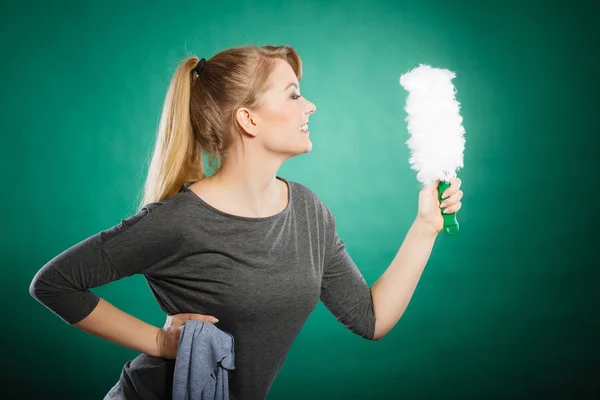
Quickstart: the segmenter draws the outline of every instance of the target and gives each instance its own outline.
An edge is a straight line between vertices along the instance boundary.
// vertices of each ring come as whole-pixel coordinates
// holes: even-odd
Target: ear
[[[247,108],[239,108],[236,113],[235,117],[238,123],[243,129],[246,133],[252,136],[256,136],[257,132],[257,116],[253,113]]]

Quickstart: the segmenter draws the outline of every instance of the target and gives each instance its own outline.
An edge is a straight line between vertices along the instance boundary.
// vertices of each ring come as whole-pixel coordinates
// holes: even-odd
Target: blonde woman
[[[308,187],[276,175],[283,161],[312,150],[308,123],[317,107],[299,93],[302,68],[298,53],[290,46],[241,46],[223,50],[208,60],[189,57],[175,70],[166,98],[140,210],[119,224],[98,233],[59,254],[41,268],[31,283],[30,292],[35,298],[68,323],[87,332],[142,353],[126,365],[116,392],[124,399],[170,398],[169,379],[177,353],[180,329],[187,319],[199,319],[212,323],[235,338],[235,370],[230,371],[229,390],[232,399],[265,399],[291,345],[319,299],[346,328],[366,339],[378,341],[395,326],[407,306],[443,224],[436,189],[420,191],[418,213],[396,257],[376,283],[369,287],[336,231],[334,215]],[[88,290],[134,274],[143,274],[162,310],[169,316],[163,328],[152,326],[118,309]],[[454,180],[442,205],[450,213],[461,208],[460,180]],[[210,165],[215,167],[215,173],[206,177],[202,163],[202,151],[209,155]]]

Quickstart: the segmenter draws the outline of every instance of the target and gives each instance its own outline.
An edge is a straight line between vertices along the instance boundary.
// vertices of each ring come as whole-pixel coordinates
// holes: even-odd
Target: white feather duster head
[[[463,167],[463,155],[465,142],[461,116],[459,112],[461,104],[455,100],[456,91],[451,81],[457,75],[446,69],[433,68],[427,65],[421,65],[400,77],[400,83],[408,93],[405,109],[408,115],[405,120],[408,124],[408,131],[411,137],[405,142],[411,151],[411,156],[409,160],[412,169],[417,171],[417,179],[426,187],[432,186],[437,179],[448,182],[455,177],[458,169]]]

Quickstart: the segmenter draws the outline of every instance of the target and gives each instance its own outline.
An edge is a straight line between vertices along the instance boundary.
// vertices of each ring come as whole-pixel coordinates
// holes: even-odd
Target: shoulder
[[[334,218],[334,216],[332,212],[320,195],[307,186],[301,183],[293,181],[287,181],[292,185],[294,200],[296,207],[300,206],[312,209],[316,214],[318,218],[322,220],[327,224],[332,223]]]
[[[150,232],[171,233],[171,228],[177,225],[177,220],[183,213],[185,201],[180,192],[170,198],[156,202],[148,203],[139,208],[135,211],[131,212],[121,219],[119,223],[99,233],[103,242],[108,242],[117,236],[123,235],[126,231],[130,233],[142,231],[148,233]]]
[[[180,224],[180,222],[190,218],[190,214],[194,208],[194,203],[188,192],[181,191],[166,199],[156,202],[149,203],[142,206],[134,217],[148,219],[150,219],[156,223],[165,225]]]

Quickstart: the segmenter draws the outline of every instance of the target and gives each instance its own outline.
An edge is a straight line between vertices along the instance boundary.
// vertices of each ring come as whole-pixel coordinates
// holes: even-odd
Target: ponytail
[[[161,201],[177,193],[184,182],[201,180],[205,177],[202,161],[202,150],[193,135],[190,117],[190,98],[192,79],[192,71],[198,62],[198,57],[189,57],[176,69],[167,92],[156,137],[156,140],[145,184],[140,208],[149,203]]]

